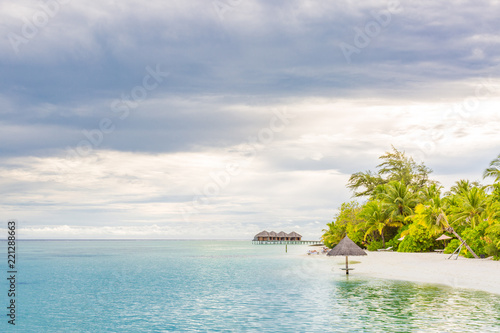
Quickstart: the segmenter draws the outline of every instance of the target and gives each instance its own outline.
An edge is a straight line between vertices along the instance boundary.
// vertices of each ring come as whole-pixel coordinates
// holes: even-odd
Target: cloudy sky
[[[0,209],[2,220],[16,219],[23,238],[193,238],[248,239],[263,229],[288,232],[294,230],[311,239],[317,239],[342,202],[351,200],[351,193],[344,187],[351,173],[375,168],[378,158],[393,145],[435,170],[432,177],[448,187],[457,179],[482,180],[482,172],[500,152],[500,1],[465,1],[235,0],[120,0],[0,1]]]

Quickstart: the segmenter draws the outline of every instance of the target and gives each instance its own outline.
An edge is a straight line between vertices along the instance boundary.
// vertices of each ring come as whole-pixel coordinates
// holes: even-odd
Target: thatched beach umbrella
[[[442,235],[438,238],[437,237],[436,241],[443,240],[444,245],[446,245],[445,239],[446,240],[452,239],[453,238],[444,234]]]
[[[436,239],[437,241],[442,240],[446,240],[451,239],[453,238],[444,234],[442,235],[438,238]]]
[[[345,269],[347,274],[349,274],[348,261],[348,256],[363,256],[367,255],[366,252],[357,245],[347,236],[341,240],[334,248],[327,253],[328,256],[346,256],[346,265]]]

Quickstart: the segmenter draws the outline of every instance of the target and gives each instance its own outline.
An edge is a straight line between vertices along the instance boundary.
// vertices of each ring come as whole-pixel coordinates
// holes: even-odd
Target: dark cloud
[[[376,23],[376,13],[388,13],[386,2],[355,4],[348,1],[327,3],[311,2],[309,7],[301,1],[258,2],[258,7],[240,5],[227,13],[222,21],[208,3],[188,15],[183,7],[167,6],[165,16],[150,10],[137,11],[130,2],[116,7],[102,6],[100,15],[84,11],[80,13],[70,6],[56,17],[54,22],[60,29],[41,34],[25,46],[16,59],[4,54],[0,89],[6,93],[22,97],[33,103],[79,101],[113,97],[133,88],[144,77],[144,67],[159,64],[172,74],[161,90],[179,94],[202,94],[206,93],[259,95],[269,93],[282,96],[302,94],[330,95],[335,92],[369,87],[376,83],[379,88],[396,87],[443,79],[454,80],[483,74],[497,67],[499,43],[492,38],[498,30],[496,11],[498,6],[484,2],[453,5],[449,2],[402,2],[399,10],[390,14],[390,22],[371,38],[367,45],[351,56],[351,64],[347,63],[339,46],[341,42],[355,46],[356,31],[365,31],[370,23]],[[44,38],[51,37],[58,32],[62,34],[57,42],[43,43]],[[30,53],[44,53],[43,60],[33,59]],[[475,51],[483,56],[479,59],[472,57]]]

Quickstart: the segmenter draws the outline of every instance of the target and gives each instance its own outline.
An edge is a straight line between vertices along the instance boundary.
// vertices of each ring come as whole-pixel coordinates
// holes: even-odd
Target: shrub
[[[474,229],[470,228],[465,229],[462,234],[462,237],[467,243],[470,247],[478,256],[486,254],[486,249],[487,243],[484,239],[485,230],[489,224],[487,222],[483,222],[478,225]],[[472,258],[473,256],[466,248],[464,252],[465,257]]]
[[[499,249],[492,243],[488,244],[487,244],[485,248],[486,254],[489,256],[493,256],[495,260],[499,260],[500,256],[500,249]]]
[[[360,247],[364,247],[364,235],[365,231],[362,229],[358,229],[358,225],[348,224],[346,228],[346,232],[349,238]]]
[[[367,246],[367,250],[370,251],[375,251],[379,249],[382,249],[383,247],[382,241],[371,241]]]
[[[449,254],[453,253],[460,245],[460,241],[457,239],[452,239],[448,244],[445,249],[444,253]]]
[[[399,246],[400,245],[402,241],[398,240],[403,236],[401,234],[409,228],[409,225],[402,226],[404,227],[399,228],[398,233],[390,240],[386,242],[386,247],[388,247],[392,246],[394,251],[399,251]],[[404,252],[402,251],[400,251],[400,252]]]
[[[490,226],[485,230],[485,235],[484,239],[487,244],[485,248],[487,255],[494,256],[495,261],[500,259],[500,223],[496,222]]]
[[[418,224],[413,223],[409,228],[408,233],[403,240],[399,245],[398,252],[426,252],[431,251],[437,247],[438,245],[434,238],[430,236],[426,228]]]

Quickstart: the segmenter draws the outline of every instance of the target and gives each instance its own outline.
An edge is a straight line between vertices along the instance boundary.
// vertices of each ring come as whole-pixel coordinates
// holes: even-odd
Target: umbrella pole
[[[349,273],[348,264],[348,256],[346,256],[346,275],[350,274]]]

